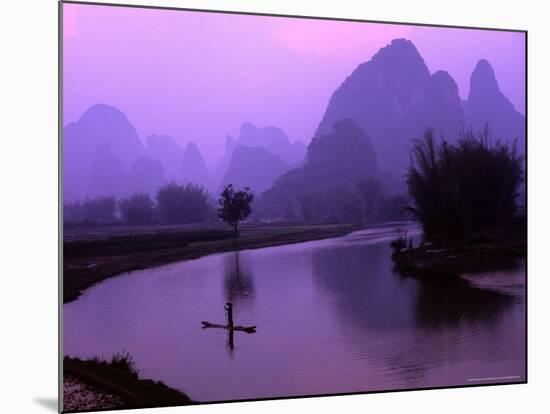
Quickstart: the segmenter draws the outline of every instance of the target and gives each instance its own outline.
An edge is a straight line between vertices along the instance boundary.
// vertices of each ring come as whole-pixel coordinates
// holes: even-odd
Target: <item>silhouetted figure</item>
[[[230,303],[228,302],[224,308],[226,310],[228,325],[228,327],[233,328],[234,324],[233,323],[233,314],[232,307],[233,307],[232,303]]]
[[[216,324],[211,322],[206,321],[202,321],[202,329],[209,328],[213,328],[226,329],[228,332],[228,339],[227,346],[230,351],[232,351],[234,347],[234,331],[240,331],[244,332],[248,334],[256,333],[256,326],[243,326],[239,325],[235,326],[233,320],[233,304],[228,301],[224,307],[227,317],[227,325]]]

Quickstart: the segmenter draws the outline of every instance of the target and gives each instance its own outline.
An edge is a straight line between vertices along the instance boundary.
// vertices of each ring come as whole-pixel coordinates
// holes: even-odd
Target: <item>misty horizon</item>
[[[395,39],[378,51],[370,60],[359,65],[333,93],[313,137],[321,139],[342,120],[348,118],[356,122],[360,134],[364,134],[369,153],[357,158],[357,166],[366,162],[367,170],[347,178],[354,180],[371,176],[381,179],[386,190],[393,194],[404,193],[403,183],[398,183],[408,164],[408,146],[429,128],[452,143],[468,130],[478,134],[488,127],[491,139],[511,144],[516,139],[521,155],[525,148],[524,118],[501,91],[498,80],[491,63],[484,59],[479,60],[470,77],[471,86],[466,100],[460,98],[454,79],[445,71],[430,73],[422,57],[412,42],[405,39]],[[168,182],[198,184],[215,196],[227,183],[250,188],[259,195],[281,181],[288,172],[297,173],[313,161],[311,143],[306,147],[301,141],[292,141],[284,131],[276,126],[258,126],[248,122],[243,122],[237,135],[224,135],[223,156],[208,166],[199,144],[194,141],[180,142],[166,134],[139,137],[133,121],[119,107],[99,103],[91,106],[74,122],[67,124],[64,129],[65,199],[71,201],[97,196],[123,197],[135,193],[149,193],[154,200],[157,191]],[[357,154],[349,153],[337,163],[348,164]],[[345,134],[330,145],[344,145]],[[335,147],[327,151],[336,153],[347,150]],[[336,172],[334,178],[341,179],[345,177]],[[331,170],[335,165],[327,164],[324,168]],[[378,166],[369,170],[370,164]]]
[[[516,57],[524,55],[523,33],[409,26],[381,23],[356,23],[321,20],[284,19],[273,17],[211,14],[198,12],[176,12],[163,10],[117,9],[108,11],[103,7],[69,4],[64,7],[64,125],[74,122],[93,104],[113,105],[124,113],[135,128],[141,143],[146,144],[147,136],[167,134],[183,146],[192,141],[197,145],[211,173],[224,154],[225,135],[238,136],[241,124],[249,122],[260,127],[273,126],[282,129],[292,142],[298,141],[307,145],[314,135],[332,94],[351,72],[396,38],[405,38],[413,42],[432,74],[441,69],[447,71],[456,83],[461,100],[468,98],[470,76],[479,60],[486,59],[493,66],[501,90],[519,112],[524,112],[524,63]],[[107,23],[117,28],[106,35],[100,29]],[[145,38],[134,27],[151,27]],[[330,41],[318,42],[319,38],[330,32]],[[91,66],[97,69],[92,72],[85,68]],[[228,29],[233,35],[224,36]]]

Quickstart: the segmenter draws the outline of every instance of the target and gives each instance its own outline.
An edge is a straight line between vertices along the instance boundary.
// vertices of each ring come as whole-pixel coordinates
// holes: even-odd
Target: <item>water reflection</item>
[[[227,254],[224,260],[224,278],[223,285],[226,302],[230,303],[234,306],[236,315],[242,314],[243,309],[253,303],[255,296],[255,290],[253,274],[245,258],[244,259],[239,251]],[[233,357],[235,348],[234,331],[230,328],[227,332],[227,337],[226,348],[230,357]]]
[[[97,356],[107,358],[122,350],[131,352],[142,375],[183,390],[198,401],[212,401],[466,384],[469,378],[525,375],[525,343],[524,264],[494,273],[472,273],[466,277],[470,284],[440,285],[404,277],[393,271],[389,246],[395,226],[355,232],[345,237],[292,245],[207,256],[200,259],[134,272],[107,280],[87,290],[80,299],[64,306],[64,354],[86,358]],[[200,329],[201,320],[225,323],[223,304],[233,302],[235,324],[247,326],[258,325],[258,333],[251,335],[220,329]]]
[[[356,328],[371,331],[393,331],[410,325],[412,321],[411,314],[417,289],[416,283],[396,277],[390,269],[391,264],[388,255],[388,247],[384,244],[372,244],[370,245],[351,245],[313,252],[312,256],[313,274],[323,286],[330,290],[336,301],[336,309],[345,324],[353,324]]]
[[[498,323],[502,314],[514,301],[512,296],[495,291],[480,289],[473,286],[463,279],[458,279],[449,284],[448,280],[443,283],[436,281],[422,281],[418,283],[419,289],[415,307],[416,327],[435,330],[445,327],[453,327],[460,323],[467,323],[471,324],[483,322],[488,327]]]
[[[368,244],[357,243],[353,245],[335,247],[329,250],[321,249],[312,253],[313,275],[321,285],[332,293],[334,308],[339,318],[343,335],[354,335],[353,345],[357,360],[364,360],[373,363],[383,362],[384,383],[390,386],[397,384],[408,388],[458,384],[463,383],[476,372],[484,373],[485,363],[490,361],[502,370],[502,375],[523,375],[523,334],[520,320],[516,334],[510,321],[502,323],[506,314],[509,320],[511,309],[518,301],[517,296],[493,289],[481,288],[463,278],[424,280],[403,276],[396,271],[391,261],[388,243]],[[523,269],[520,261],[504,260],[497,267],[503,270],[499,281],[512,277],[517,280]],[[433,378],[433,372],[441,371],[451,361],[459,361],[464,365],[456,367],[443,377]],[[510,351],[501,341],[512,341],[517,357],[510,360]],[[474,271],[481,274],[494,264],[479,262]],[[477,361],[478,366],[472,366],[472,361]],[[514,309],[519,315],[523,311]],[[524,288],[520,285],[520,294]]]
[[[233,356],[234,346],[234,330],[230,329],[228,330],[227,331],[227,346],[226,346],[229,352],[230,356]]]
[[[400,352],[387,354],[386,364],[395,377],[403,378],[409,387],[437,385],[443,385],[430,378],[433,371],[442,369],[452,361],[462,363],[442,379],[448,385],[460,384],[475,376],[474,372],[481,372],[482,377],[486,371],[485,365],[491,361],[502,366],[498,368],[499,375],[522,374],[520,358],[517,359],[518,365],[507,361],[503,365],[500,361],[510,357],[510,351],[503,348],[501,331],[505,330],[514,344],[521,343],[522,332],[518,330],[514,336],[513,326],[506,326],[503,322],[505,315],[509,315],[515,299],[510,295],[494,291],[476,288],[464,279],[460,278],[453,281],[423,280],[416,280],[418,289],[414,309],[414,331],[409,346]],[[517,347],[517,356],[522,354],[521,347]]]
[[[252,273],[246,263],[241,257],[241,252],[234,252],[227,255],[224,260],[224,288],[226,301],[237,305],[244,306],[248,305],[254,300],[255,290],[254,282]]]

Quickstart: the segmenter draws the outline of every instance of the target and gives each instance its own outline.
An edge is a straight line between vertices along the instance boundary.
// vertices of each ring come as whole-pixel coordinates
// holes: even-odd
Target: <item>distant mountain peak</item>
[[[186,152],[191,152],[200,153],[200,152],[197,145],[193,142],[195,141],[190,141],[187,145],[185,149]]]
[[[162,165],[165,176],[168,181],[172,181],[181,182],[181,172],[180,163],[183,156],[183,150],[179,143],[172,137],[166,134],[152,134],[147,137],[146,146],[147,153],[150,159],[151,158],[159,161]]]
[[[127,117],[122,111],[115,107],[107,104],[98,103],[91,106],[83,113],[79,119],[79,122],[85,123],[92,122],[97,122],[98,119],[100,119],[104,122],[113,123],[113,122],[124,123],[128,123]]]
[[[230,135],[226,135],[225,140],[225,144],[224,146],[226,155],[227,154],[231,154],[235,147],[235,139]]]
[[[444,86],[449,87],[458,91],[458,87],[455,81],[447,71],[442,70],[438,70],[432,74],[432,82],[436,82],[441,85]]]
[[[315,220],[332,222],[343,220],[346,213],[335,204],[342,206],[342,202],[347,205],[353,197],[357,183],[369,177],[376,176],[378,172],[377,159],[368,136],[356,121],[348,117],[340,119],[332,124],[330,131],[313,138],[308,147],[306,162],[298,168],[289,171],[277,179],[272,187],[262,194],[259,201],[260,208],[272,217],[291,219],[300,216],[308,221],[310,215],[307,211],[314,211]],[[333,199],[338,199],[337,203],[332,205]]]
[[[501,94],[494,70],[490,63],[485,59],[480,59],[477,63],[475,68],[470,78],[470,86],[469,99],[476,99],[478,95],[484,95],[489,94],[493,96]]]
[[[124,189],[122,176],[137,158],[143,155],[144,149],[135,129],[123,112],[113,106],[105,104],[94,104],[87,109],[77,121],[66,125],[63,131],[64,195],[65,200],[82,199],[89,195],[106,194],[121,195]],[[108,167],[105,174],[101,170],[104,166]],[[87,185],[94,179],[94,183],[91,187]],[[101,188],[105,184],[105,193]],[[92,176],[98,173],[98,177]]]
[[[398,54],[401,56],[407,55],[411,56],[413,55],[421,58],[419,53],[412,41],[404,38],[396,38],[391,41],[389,45],[387,45],[379,50],[374,56],[385,56],[389,54]]]
[[[240,136],[246,135],[252,133],[256,133],[259,129],[257,126],[249,122],[245,122],[241,125],[240,132]]]
[[[183,154],[183,159],[187,161],[192,160],[199,162],[204,165],[204,160],[201,152],[197,144],[192,141],[190,141],[185,147]]]
[[[212,185],[210,174],[207,168],[201,153],[197,145],[192,141],[190,141],[185,148],[181,163],[181,174],[184,182],[198,184],[203,186],[207,189],[210,189]]]
[[[476,132],[482,131],[486,127],[488,127],[491,135],[494,139],[506,142],[517,139],[519,153],[525,153],[525,119],[523,115],[516,110],[508,98],[504,95],[500,89],[494,69],[486,59],[481,59],[477,63],[475,68],[470,78],[470,88],[468,99],[464,105],[469,127]]]
[[[407,146],[411,140],[419,136],[431,122],[431,115],[427,111],[427,95],[444,98],[446,102],[437,102],[434,106],[452,105],[452,120],[436,123],[443,124],[439,129],[447,129],[447,122],[458,126],[464,118],[457,91],[455,100],[447,98],[454,93],[449,88],[451,84],[443,73],[433,78],[424,60],[412,42],[406,39],[394,39],[391,43],[380,49],[370,60],[360,64],[333,93],[322,119],[315,133],[316,137],[332,132],[333,123],[343,118],[352,118],[369,137],[380,162],[387,168],[403,172],[408,164]],[[444,86],[443,92],[438,89],[440,83]]]
[[[236,145],[241,145],[253,147],[263,147],[272,153],[277,155],[285,162],[289,164],[295,164],[303,160],[305,153],[305,147],[291,144],[290,140],[286,133],[280,128],[273,126],[269,126],[259,127],[249,122],[244,122],[241,127],[239,135],[236,141],[232,142],[233,147]],[[227,140],[226,142],[226,153],[227,151]]]
[[[484,74],[492,78],[495,78],[495,73],[493,68],[489,61],[483,58],[478,61],[474,70],[472,74],[472,76],[479,73]]]
[[[365,132],[356,121],[348,117],[339,120],[333,123],[331,132],[324,134],[313,139],[308,148],[306,167],[316,166],[320,165],[324,168],[337,168],[334,166],[342,164],[345,168],[355,166],[358,172],[367,176],[376,172],[377,168],[377,158],[369,138]]]
[[[288,170],[290,166],[282,160],[279,156],[272,153],[266,148],[257,146],[256,147],[239,145],[234,150],[226,173],[220,185],[220,189],[228,184],[232,184],[238,188],[249,187],[254,193],[258,194],[266,190],[273,184],[276,179]]]
[[[391,41],[391,43],[381,49],[373,56],[369,62],[364,63],[360,66],[370,63],[383,66],[387,69],[395,69],[401,71],[405,68],[407,73],[411,74],[415,74],[419,77],[428,78],[430,74],[426,64],[414,44],[410,40],[402,38],[398,38]]]

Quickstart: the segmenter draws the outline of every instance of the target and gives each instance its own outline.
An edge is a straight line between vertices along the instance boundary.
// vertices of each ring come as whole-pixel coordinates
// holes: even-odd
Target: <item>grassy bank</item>
[[[64,377],[76,380],[92,389],[104,391],[122,402],[123,407],[117,408],[142,408],[186,405],[194,403],[189,397],[180,391],[170,388],[161,382],[144,379],[140,379],[133,365],[131,358],[127,355],[117,355],[109,362],[98,359],[87,360],[65,357],[63,363],[63,371]],[[70,412],[70,407],[75,407],[74,411],[78,411],[78,402],[66,400],[72,397],[72,394],[66,394],[64,404],[66,412]]]
[[[198,258],[208,254],[281,245],[341,236],[355,230],[355,225],[297,225],[293,226],[271,225],[250,225],[242,227],[239,239],[235,242],[231,232],[224,228],[207,228],[202,230],[196,227],[191,229],[179,228],[173,231],[166,230],[137,233],[140,229],[134,229],[135,234],[123,233],[95,232],[93,237],[79,236],[64,241],[63,252],[63,297],[64,303],[77,299],[84,290],[93,285],[112,276],[129,271],[148,268],[182,260]]]

